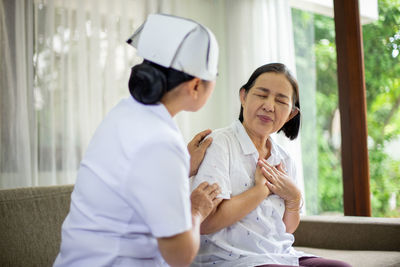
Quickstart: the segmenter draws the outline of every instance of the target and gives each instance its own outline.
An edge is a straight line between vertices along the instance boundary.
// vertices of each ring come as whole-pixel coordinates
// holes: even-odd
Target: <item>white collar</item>
[[[171,115],[165,106],[165,105],[160,102],[159,102],[155,104],[149,104],[151,105],[141,103],[132,97],[130,97],[135,104],[140,106],[144,109],[150,111],[160,118],[161,118],[161,120],[165,122],[173,129],[178,132],[180,132],[179,128]]]
[[[232,123],[235,130],[235,134],[239,142],[243,152],[246,155],[254,154],[255,155],[255,159],[258,160],[259,154],[254,144],[249,136],[246,131],[242,123],[238,120]],[[273,139],[271,135],[268,139],[270,140],[271,144],[271,152],[270,150],[271,155],[270,156],[267,160],[269,164],[273,165],[277,165],[281,162],[282,158],[282,157],[278,150],[277,149],[277,145],[275,141]]]
[[[248,135],[244,127],[240,121],[238,120],[236,120],[233,124],[234,129],[235,127],[235,132],[236,136],[239,141],[241,147],[244,154],[247,155],[255,153],[258,155],[258,152],[254,144]]]

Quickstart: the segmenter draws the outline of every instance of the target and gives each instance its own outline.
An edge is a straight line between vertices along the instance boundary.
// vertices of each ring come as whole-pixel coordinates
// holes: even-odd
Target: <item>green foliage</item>
[[[371,203],[374,216],[400,216],[400,161],[394,159],[384,151],[385,146],[391,141],[399,138],[400,134],[400,56],[397,51],[400,47],[400,0],[379,0],[379,20],[373,23],[363,26],[365,73],[365,77],[367,93],[367,106],[368,134],[372,141],[369,148],[370,168],[370,185],[372,196]],[[397,194],[397,210],[390,211],[389,199],[395,194]]]
[[[318,128],[318,151],[319,155],[318,162],[319,176],[318,191],[318,195],[319,203],[318,208],[320,212],[336,212],[343,213],[343,196],[342,176],[341,172],[342,172],[340,160],[340,157],[337,153],[340,151],[335,151],[332,147],[328,142],[328,139],[323,136],[321,128]]]
[[[340,148],[334,146],[333,141],[332,124],[335,113],[338,108],[338,90],[336,69],[337,71],[334,20],[331,18],[320,15],[315,15],[315,49],[317,80],[317,90],[316,94],[317,114],[318,150],[318,177],[319,181],[318,186],[318,199],[319,213],[343,213],[343,195],[342,176]]]

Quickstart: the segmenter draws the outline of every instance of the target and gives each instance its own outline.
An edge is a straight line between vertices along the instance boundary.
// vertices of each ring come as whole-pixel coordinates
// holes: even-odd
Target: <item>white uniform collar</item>
[[[135,99],[132,97],[129,98],[136,103],[135,104],[139,105],[155,114],[165,122],[172,128],[176,131],[180,133],[180,132],[179,128],[169,112],[165,106],[165,105],[160,102],[156,104],[147,105],[139,102]]]
[[[258,159],[259,155],[259,154],[254,144],[250,138],[241,122],[237,119],[233,124],[234,129],[235,127],[235,132],[237,139],[238,139],[243,152],[246,155],[255,154],[256,156],[256,160]],[[274,165],[278,165],[281,161],[281,156],[279,152],[278,152],[276,148],[277,144],[276,143],[270,135],[269,139],[271,143],[271,156],[267,159],[268,163]]]

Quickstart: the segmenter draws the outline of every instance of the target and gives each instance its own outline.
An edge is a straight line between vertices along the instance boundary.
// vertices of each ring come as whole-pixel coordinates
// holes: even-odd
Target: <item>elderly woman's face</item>
[[[252,88],[246,93],[243,88],[240,92],[240,98],[243,109],[243,124],[245,128],[255,134],[262,136],[268,135],[278,131],[290,118],[293,105],[293,87],[284,75],[272,72],[268,72],[260,75],[256,80]]]

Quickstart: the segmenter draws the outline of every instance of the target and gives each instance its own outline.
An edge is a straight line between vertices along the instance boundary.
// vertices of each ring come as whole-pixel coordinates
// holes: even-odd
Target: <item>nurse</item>
[[[96,131],[81,163],[71,200],[70,210],[62,226],[62,243],[54,266],[175,266],[190,265],[199,248],[199,229],[201,223],[219,201],[216,197],[220,192],[216,184],[201,183],[190,195],[188,176],[195,174],[204,154],[199,147],[200,141],[208,132],[198,135],[188,146],[200,156],[190,161],[190,157],[180,132],[172,117],[181,111],[198,111],[206,102],[213,90],[217,73],[218,46],[214,36],[207,28],[193,21],[173,16],[156,14],[150,16],[128,41],[144,59],[143,63],[133,66],[129,83],[129,89],[132,97],[123,100],[112,109]]]

